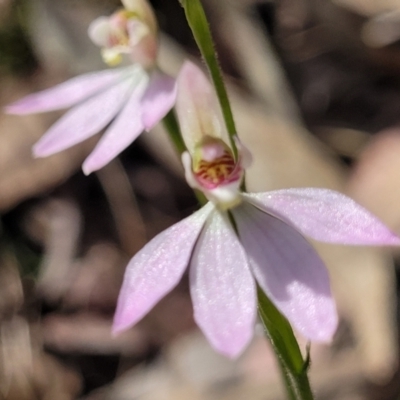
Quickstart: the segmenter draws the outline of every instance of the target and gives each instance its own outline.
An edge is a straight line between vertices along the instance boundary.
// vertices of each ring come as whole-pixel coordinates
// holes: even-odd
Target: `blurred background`
[[[113,312],[126,263],[151,237],[196,209],[196,201],[183,178],[181,165],[161,126],[145,134],[108,166],[86,178],[79,167],[98,140],[99,135],[59,154],[43,159],[32,159],[30,148],[62,113],[52,113],[20,117],[0,113],[0,400],[244,400],[285,400],[275,362],[259,325],[251,347],[235,362],[214,353],[193,323],[187,277],[135,327],[113,339],[110,333]],[[204,0],[233,106],[240,137],[254,154],[255,162],[247,175],[248,189],[256,191],[305,186],[326,187],[345,192],[381,218],[391,228],[400,234],[400,1],[396,0]],[[340,327],[331,346],[312,345],[311,379],[318,400],[400,400],[397,263],[400,250],[322,245],[314,244],[328,266],[341,317]],[[120,6],[119,0],[0,0],[0,103],[1,107],[30,93],[56,84],[78,74],[104,68],[98,48],[90,43],[85,30],[93,19],[110,13]],[[159,66],[175,76],[185,56],[199,61],[199,55],[177,0],[152,0],[161,27]]]

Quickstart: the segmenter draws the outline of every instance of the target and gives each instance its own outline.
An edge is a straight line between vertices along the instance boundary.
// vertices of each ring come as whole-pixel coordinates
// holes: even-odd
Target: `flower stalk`
[[[307,374],[309,366],[309,353],[306,360],[304,360],[290,324],[282,315],[259,287],[258,289],[258,305],[259,315],[265,328],[265,333],[271,344],[277,356],[278,362],[287,391],[290,400],[312,400],[313,396]]]
[[[186,151],[186,147],[181,135],[179,125],[175,115],[174,111],[171,110],[163,119],[163,124],[168,134],[170,139],[179,155]]]

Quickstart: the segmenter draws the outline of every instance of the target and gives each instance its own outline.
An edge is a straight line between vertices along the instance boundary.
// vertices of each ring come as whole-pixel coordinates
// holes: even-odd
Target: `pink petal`
[[[191,154],[196,144],[206,135],[220,138],[228,142],[228,136],[225,124],[217,97],[214,88],[203,72],[192,62],[186,61],[183,66],[180,72],[177,80],[178,90],[176,108],[183,138],[187,148]]]
[[[132,79],[126,79],[103,92],[79,105],[75,106],[53,125],[35,145],[33,149],[35,157],[45,157],[63,150],[72,146],[92,136],[97,133],[109,123],[122,107],[132,89]]]
[[[134,90],[129,100],[119,115],[102,137],[96,147],[85,161],[82,168],[86,175],[101,168],[107,164],[132,143],[142,132],[144,128],[141,118],[141,107],[140,100],[147,86],[148,80],[144,79]]]
[[[400,239],[372,214],[345,195],[328,189],[307,188],[291,189],[263,193],[245,194],[247,198],[268,212],[268,210],[286,218],[304,234],[319,241],[355,245],[400,245]]]
[[[146,130],[150,130],[171,110],[175,103],[177,94],[176,81],[171,77],[160,72],[154,72],[151,77],[151,80],[147,90],[142,99],[142,119]]]
[[[5,112],[13,114],[26,114],[49,111],[66,108],[71,106],[89,97],[102,89],[106,88],[123,76],[123,70],[120,69],[116,70],[107,70],[78,76],[54,87],[27,96],[20,100],[5,107]]]
[[[195,319],[209,341],[217,351],[231,357],[237,357],[247,345],[253,336],[256,311],[256,297],[254,279],[250,271],[244,251],[226,216],[215,211],[210,217],[200,236],[193,255],[190,268],[190,287]]]
[[[278,308],[298,331],[308,339],[318,341],[329,341],[335,332],[338,320],[334,301],[331,295],[328,273],[321,259],[307,241],[296,230],[279,219],[263,212],[250,204],[244,203],[232,210],[237,226],[240,238],[247,255],[256,278],[261,287]]]
[[[194,245],[203,226],[214,206],[210,202],[192,215],[159,234],[154,238],[140,251],[133,257],[127,267],[114,318],[113,331],[117,333],[126,329],[138,322],[160,299],[178,284],[189,262]]]

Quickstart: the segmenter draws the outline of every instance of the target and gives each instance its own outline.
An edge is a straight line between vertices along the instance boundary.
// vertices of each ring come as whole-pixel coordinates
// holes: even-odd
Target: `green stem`
[[[220,103],[227,130],[229,135],[230,144],[233,150],[234,155],[237,159],[238,153],[234,138],[237,134],[234,120],[230,104],[219,64],[217,58],[211,33],[205,13],[200,0],[180,0],[185,12],[188,23],[191,29],[196,42],[207,65]]]
[[[258,289],[258,303],[260,317],[264,325],[266,334],[276,354],[288,395],[290,400],[314,400],[307,373],[309,365],[309,356],[304,362],[299,346],[288,321],[281,314],[261,289]]]
[[[173,144],[179,155],[186,151],[186,147],[182,137],[178,122],[176,118],[175,114],[172,109],[163,119],[163,123]]]

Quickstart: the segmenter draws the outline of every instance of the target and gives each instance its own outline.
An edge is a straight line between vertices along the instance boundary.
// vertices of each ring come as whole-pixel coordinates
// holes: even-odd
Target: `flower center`
[[[117,30],[119,31],[115,31],[110,35],[108,43],[108,47],[113,48],[111,47],[124,46],[128,46],[129,42],[129,38],[127,34],[127,31],[121,31]]]
[[[130,33],[128,29],[128,21],[137,19],[136,13],[129,11],[125,10],[121,10],[113,15],[110,20],[112,29],[111,30],[107,45],[109,47],[124,46],[128,46],[130,42]]]
[[[235,160],[230,150],[223,142],[218,140],[211,144],[208,143],[199,147],[193,163],[193,173],[200,184],[207,189],[212,189],[241,179],[242,168],[240,166]]]
[[[109,17],[100,17],[93,21],[89,29],[89,35],[94,43],[101,47],[101,53],[104,61],[111,66],[117,66],[122,60],[124,55],[130,55],[134,61],[143,64],[152,64],[155,58],[156,47],[154,43],[155,37],[146,21],[140,17],[139,13],[134,11],[122,9],[116,12]]]

